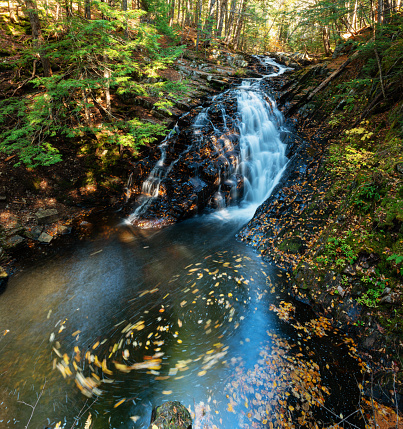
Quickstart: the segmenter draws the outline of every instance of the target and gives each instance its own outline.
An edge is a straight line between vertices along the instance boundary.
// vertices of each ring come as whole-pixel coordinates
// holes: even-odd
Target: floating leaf
[[[116,408],[126,401],[125,397],[124,399],[121,400],[114,405],[114,408]]]

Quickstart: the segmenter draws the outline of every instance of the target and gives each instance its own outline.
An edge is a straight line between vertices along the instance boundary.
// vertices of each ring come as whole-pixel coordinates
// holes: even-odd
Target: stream
[[[195,428],[229,428],[325,427],[338,422],[346,426],[364,427],[357,411],[361,363],[349,338],[331,328],[326,319],[316,318],[306,305],[293,301],[285,290],[286,273],[263,261],[254,251],[235,239],[236,233],[253,215],[256,208],[271,192],[286,167],[285,145],[280,138],[282,117],[273,100],[269,105],[259,90],[259,79],[244,82],[236,89],[241,148],[241,157],[234,163],[235,172],[245,177],[245,189],[240,205],[222,208],[161,229],[142,229],[132,225],[152,198],[158,198],[158,181],[163,176],[154,169],[144,186],[146,197],[128,221],[112,215],[98,220],[92,236],[14,275],[0,298],[0,428],[64,428],[121,429],[148,427],[153,407],[169,400],[181,401],[191,411]],[[199,132],[208,115],[202,112],[195,122],[195,132]],[[268,59],[265,64],[278,67],[277,75],[286,69]]]

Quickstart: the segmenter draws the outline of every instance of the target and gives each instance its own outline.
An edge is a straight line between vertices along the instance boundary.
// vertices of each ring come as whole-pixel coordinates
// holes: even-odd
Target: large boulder
[[[180,402],[176,401],[170,401],[165,403],[160,406],[154,408],[152,414],[151,419],[151,423],[148,429],[192,429],[192,420],[191,416],[189,412]]]
[[[236,103],[236,94],[232,91],[216,97],[211,105],[199,115],[201,109],[193,109],[179,127],[165,141],[162,145],[151,151],[148,159],[144,159],[134,166],[133,179],[130,194],[136,197],[141,189],[146,194],[155,196],[142,206],[144,199],[140,198],[135,202],[141,206],[129,221],[138,226],[144,228],[152,228],[165,226],[194,215],[205,208],[216,208],[218,197],[228,204],[242,197],[243,189],[243,179],[236,171],[240,153],[238,119],[234,107]]]

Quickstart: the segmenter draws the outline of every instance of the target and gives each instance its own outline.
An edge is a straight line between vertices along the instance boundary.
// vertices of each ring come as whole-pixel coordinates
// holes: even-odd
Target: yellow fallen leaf
[[[125,402],[126,399],[125,398],[121,400],[114,405],[114,408],[116,408],[121,405],[121,404]]]
[[[167,395],[168,395],[172,394],[172,390],[170,390],[164,391],[166,390],[162,391],[162,394]]]

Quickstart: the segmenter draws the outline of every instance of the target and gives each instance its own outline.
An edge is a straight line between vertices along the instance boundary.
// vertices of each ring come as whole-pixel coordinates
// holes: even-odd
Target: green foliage
[[[400,274],[403,275],[403,255],[393,254],[387,258],[387,261],[395,261],[393,262],[397,265],[401,265],[400,268]]]
[[[0,115],[3,126],[0,135],[0,151],[7,153],[17,153],[19,158],[18,164],[22,163],[30,167],[54,164],[62,159],[56,147],[58,138],[82,138],[86,135],[97,135],[108,143],[130,147],[135,153],[139,145],[149,143],[165,133],[165,128],[159,124],[143,123],[138,120],[125,120],[115,115],[108,103],[113,94],[126,97],[151,96],[158,98],[155,108],[168,112],[179,92],[183,93],[184,85],[160,80],[158,71],[170,64],[183,50],[179,47],[163,49],[158,44],[159,36],[154,27],[139,22],[144,11],[136,10],[122,12],[96,0],[93,4],[97,17],[101,14],[105,19],[82,20],[80,16],[73,16],[65,23],[58,22],[45,28],[46,32],[64,31],[63,36],[46,43],[47,55],[56,72],[50,77],[35,78],[31,80],[37,92],[23,99],[11,99],[0,104]],[[32,56],[32,51],[28,48],[22,61]]]
[[[338,238],[330,237],[326,245],[326,250],[330,257],[336,258],[336,265],[340,267],[346,265],[346,263],[352,264],[355,260],[356,256],[349,242],[352,234],[349,230],[345,237]]]
[[[376,276],[368,275],[364,276],[360,279],[366,286],[367,290],[358,298],[357,297],[357,302],[362,305],[372,308],[376,308],[379,304],[379,300],[383,293],[386,287],[387,283],[387,279],[380,275],[379,271],[376,271]]]
[[[337,237],[329,237],[324,247],[324,250],[322,254],[316,257],[316,261],[325,267],[333,268],[339,271],[345,268],[349,264],[353,264],[358,256],[355,252],[351,243],[353,235],[349,230],[345,236]]]
[[[372,182],[370,183],[365,183],[359,187],[357,191],[354,194],[354,198],[353,202],[362,212],[367,213],[373,210],[375,206],[381,199],[381,195],[383,192],[377,185],[377,184]]]

